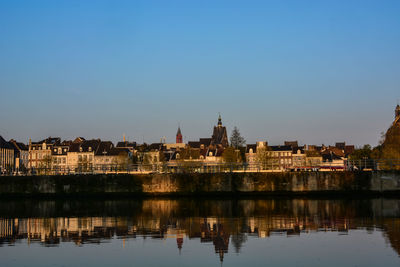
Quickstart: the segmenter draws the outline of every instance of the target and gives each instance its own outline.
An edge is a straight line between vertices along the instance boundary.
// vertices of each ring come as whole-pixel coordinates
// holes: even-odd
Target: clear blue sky
[[[376,145],[382,131],[386,130],[393,120],[395,103],[400,96],[400,1],[172,1],[80,1],[0,1],[0,134],[7,139],[14,138],[26,142],[30,136],[34,141],[49,136],[99,138],[118,141],[124,132],[130,140],[156,142],[164,135],[172,143],[179,122],[186,141],[210,136],[220,111],[229,133],[236,124],[249,143],[266,139],[272,144],[278,144],[286,140],[297,140],[309,144],[331,144],[336,141],[344,141],[358,145],[368,143]]]

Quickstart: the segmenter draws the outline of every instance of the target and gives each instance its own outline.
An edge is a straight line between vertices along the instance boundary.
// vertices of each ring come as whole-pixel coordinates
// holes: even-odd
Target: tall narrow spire
[[[181,132],[180,126],[178,126],[178,130],[176,136],[176,143],[183,143],[182,133]]]

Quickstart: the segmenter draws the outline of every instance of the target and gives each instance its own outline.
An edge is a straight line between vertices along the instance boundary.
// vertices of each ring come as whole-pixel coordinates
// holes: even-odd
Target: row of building
[[[73,140],[62,140],[58,137],[50,137],[37,142],[29,141],[28,145],[13,140],[7,141],[0,136],[0,165],[2,172],[27,172],[40,174],[51,172],[56,174],[95,172],[122,171],[126,170],[133,171],[166,171],[189,166],[195,171],[201,172],[206,171],[220,171],[222,166],[231,165],[235,168],[250,171],[270,170],[307,169],[317,168],[344,169],[347,157],[354,151],[354,146],[343,143],[337,143],[333,146],[299,145],[297,141],[286,141],[283,145],[271,146],[266,141],[262,141],[242,147],[233,148],[229,146],[227,130],[222,124],[221,116],[219,116],[217,125],[213,129],[211,138],[201,138],[197,141],[190,141],[184,144],[180,127],[178,129],[175,143],[165,143],[139,144],[123,140],[115,145],[110,141],[105,141],[98,139],[87,140],[81,136]],[[226,155],[230,153],[230,158]]]

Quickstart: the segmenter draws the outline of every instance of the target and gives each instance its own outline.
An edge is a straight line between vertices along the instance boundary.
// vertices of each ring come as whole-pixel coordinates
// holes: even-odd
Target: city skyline
[[[88,1],[42,2],[14,1],[2,3],[0,24],[5,26],[0,28],[0,93],[3,100],[0,106],[0,134],[7,139],[13,138],[26,143],[29,138],[40,140],[48,136],[61,136],[67,140],[79,136],[119,141],[125,132],[128,139],[146,143],[158,142],[163,135],[171,142],[180,123],[185,141],[209,135],[209,130],[215,123],[216,114],[221,113],[229,134],[235,125],[250,144],[263,139],[278,144],[286,140],[297,140],[301,143],[330,144],[341,140],[360,146],[366,144],[377,145],[382,131],[386,131],[393,119],[393,109],[399,97],[400,71],[398,48],[400,44],[399,20],[400,4],[396,1],[343,1],[305,2],[255,1],[248,3],[231,1],[192,3],[181,1],[136,1],[132,2]]]
[[[180,121],[175,128],[175,134],[167,133],[169,134],[160,135],[159,139],[151,140],[146,138],[144,135],[140,136],[134,136],[128,133],[123,132],[120,136],[115,136],[103,138],[99,135],[93,136],[85,136],[77,134],[74,135],[64,136],[60,134],[46,135],[34,138],[30,134],[26,141],[21,139],[15,138],[15,136],[19,136],[18,134],[9,137],[6,135],[1,135],[6,139],[12,140],[16,139],[26,144],[28,144],[31,140],[36,142],[37,141],[52,137],[59,137],[63,140],[73,140],[82,137],[89,140],[94,139],[110,140],[114,143],[124,140],[131,142],[142,143],[142,144],[161,143],[175,143],[176,135],[176,130],[182,131],[182,142],[187,143],[191,141],[197,140],[202,137],[211,135],[210,129],[218,123],[215,123],[209,127],[208,132],[210,132],[202,136],[200,135],[192,137],[188,137],[185,133],[185,128],[182,127],[182,123]],[[267,137],[263,138],[262,137],[253,141],[248,141],[247,137],[242,134],[243,138],[244,136],[245,143],[249,144],[254,143],[261,141],[270,141],[271,144],[277,144],[275,145],[283,144],[285,141],[292,140],[298,141],[299,144],[306,145],[330,145],[334,144],[338,142],[347,142],[351,138],[343,139],[332,139],[331,142],[320,142],[320,143],[313,141],[307,143],[302,140],[304,139],[296,138],[295,136],[291,135],[287,138],[281,136],[280,138],[271,138]],[[233,130],[236,125],[230,127],[226,125],[224,120],[224,124],[228,129],[228,139],[229,139]],[[374,146],[378,145],[378,143],[374,144],[369,143],[359,144],[355,143],[356,147],[361,147],[367,144]],[[380,131],[378,142],[381,140],[381,136],[387,129]],[[242,133],[242,129],[238,128],[238,130]],[[219,117],[221,114],[219,111]],[[324,140],[322,139],[317,139],[318,140]],[[161,134],[164,132],[160,132]]]

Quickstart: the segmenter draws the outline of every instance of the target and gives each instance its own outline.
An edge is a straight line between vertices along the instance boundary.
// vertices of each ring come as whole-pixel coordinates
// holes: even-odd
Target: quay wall
[[[336,172],[294,172],[272,173],[204,173],[176,174],[123,174],[89,175],[41,176],[0,176],[0,197],[15,196],[93,196],[97,195],[132,196],[163,196],[222,195],[271,195],[322,194],[326,193],[339,194],[390,193],[400,196],[400,171],[358,172]]]

